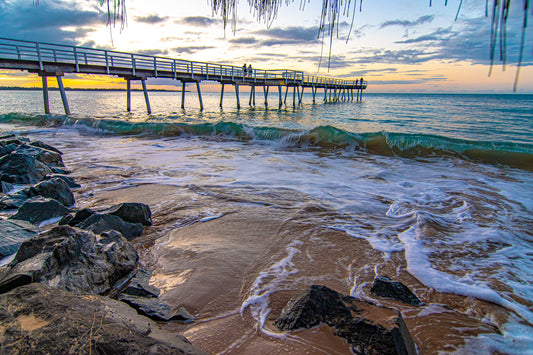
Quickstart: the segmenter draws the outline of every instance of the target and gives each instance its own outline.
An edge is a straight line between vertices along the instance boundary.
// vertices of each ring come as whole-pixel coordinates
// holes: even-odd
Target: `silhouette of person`
[[[243,76],[246,76],[247,74],[247,66],[245,62],[242,68],[243,68]]]
[[[250,76],[254,76],[252,75],[253,71],[252,66],[253,65],[249,64],[248,69],[248,75]]]

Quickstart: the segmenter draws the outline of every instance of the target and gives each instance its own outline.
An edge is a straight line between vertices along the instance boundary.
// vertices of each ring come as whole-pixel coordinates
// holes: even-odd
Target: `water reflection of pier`
[[[44,107],[46,113],[50,113],[48,95],[48,77],[56,77],[66,115],[71,114],[62,80],[65,73],[74,73],[118,76],[126,79],[127,103],[127,110],[131,111],[131,81],[141,81],[148,113],[152,113],[145,79],[152,78],[169,78],[181,81],[181,108],[185,107],[186,85],[195,82],[200,108],[204,109],[200,86],[201,81],[213,81],[221,83],[220,104],[222,108],[225,85],[232,85],[235,91],[237,108],[241,106],[239,90],[240,86],[250,86],[249,105],[256,105],[256,87],[263,87],[264,104],[268,106],[268,93],[270,88],[278,87],[278,106],[281,107],[287,103],[288,90],[292,89],[292,106],[302,103],[305,88],[311,88],[313,104],[319,98],[328,103],[352,101],[361,101],[363,92],[368,84],[363,79],[349,80],[305,74],[301,71],[252,69],[251,73],[246,72],[242,67],[220,64],[199,62],[81,47],[0,38],[0,69],[24,70],[33,73],[37,73],[42,79]]]

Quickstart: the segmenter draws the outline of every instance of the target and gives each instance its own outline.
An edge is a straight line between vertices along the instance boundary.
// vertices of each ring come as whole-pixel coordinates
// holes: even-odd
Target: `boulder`
[[[66,225],[75,226],[82,222],[91,216],[96,213],[88,208],[84,208],[84,209],[77,211],[73,214],[71,213],[67,215],[66,215],[60,220],[58,224],[61,225]]]
[[[104,213],[115,215],[119,217],[123,220],[127,222],[134,223],[140,223],[146,226],[152,226],[151,213],[149,206],[145,204],[141,203],[121,203],[101,212]]]
[[[142,224],[126,222],[117,216],[108,214],[97,214],[95,213],[83,221],[77,224],[77,227],[94,232],[94,233],[99,234],[103,232],[112,230],[117,231],[122,234],[125,238],[129,240],[140,236],[144,228]]]
[[[21,205],[16,214],[12,215],[9,219],[14,219],[27,221],[33,224],[37,224],[55,218],[62,217],[70,212],[70,209],[69,209],[55,199],[46,198],[39,196],[27,200]]]
[[[0,219],[0,258],[3,258],[9,255],[11,255],[17,252],[22,242],[38,234],[35,227],[28,223],[21,221],[11,221]]]
[[[1,158],[0,159],[0,180],[15,184],[26,184],[33,185],[43,180],[47,175],[52,173],[52,170],[46,165],[32,156],[16,153],[12,153]]]
[[[172,314],[170,306],[157,298],[143,297],[121,294],[118,299],[136,309],[138,313],[156,321],[175,321],[190,322],[195,319],[184,309],[180,309],[181,311],[176,314]]]
[[[2,194],[0,198],[0,210],[4,210],[17,209],[21,207],[23,203],[29,199],[29,198],[26,193],[22,191],[18,191],[18,192],[10,194]]]
[[[71,173],[71,171],[70,171],[65,168],[58,167],[54,166],[50,166],[50,168],[53,174],[56,174],[67,175]]]
[[[375,295],[381,297],[390,298],[400,302],[415,306],[421,305],[422,303],[417,297],[417,296],[413,294],[409,288],[400,282],[391,280],[389,277],[383,276],[379,276],[374,279],[373,285],[370,291]]]
[[[0,182],[1,192],[4,193],[9,193],[14,187],[13,185],[7,182],[3,181]]]
[[[22,144],[17,147],[13,153],[22,154],[33,157],[45,164],[49,166],[64,167],[63,160],[62,162],[61,154],[55,151],[46,149],[36,146],[26,144]]]
[[[77,184],[73,178],[69,176],[64,174],[60,174],[54,173],[55,174],[48,175],[46,178],[48,179],[59,178],[65,181],[70,188],[79,188],[82,186],[78,184]]]
[[[134,309],[123,303],[106,297],[94,295],[89,296],[76,294],[38,284],[33,284],[16,288],[10,292],[0,296],[1,341],[3,353],[10,354],[169,354],[206,354],[196,348],[184,337],[178,333],[165,331],[156,323],[147,318],[137,314]]]
[[[0,157],[2,157],[11,153],[17,148],[17,145],[13,144],[8,144],[10,145],[0,146]]]
[[[24,190],[24,193],[30,197],[37,196],[42,196],[48,198],[54,199],[62,204],[67,207],[72,206],[75,202],[74,196],[67,183],[62,179],[58,177],[47,180],[45,180],[39,183]]]
[[[345,339],[351,346],[353,352],[357,354],[416,354],[416,348],[400,313],[392,309],[378,306],[372,303],[358,300],[355,298],[343,295],[324,286],[314,285],[289,301],[280,318],[276,320],[274,324],[278,329],[287,331],[302,328],[310,328],[323,323],[327,324],[335,329],[337,335]]]
[[[81,293],[104,294],[110,291],[116,281],[124,277],[133,271],[138,260],[138,255],[133,246],[123,237],[117,233],[107,233],[99,235],[70,226],[57,226],[22,243],[14,259],[5,267],[0,270],[0,293],[6,292],[16,287],[35,282],[41,283],[69,291]]]
[[[56,148],[41,141],[34,141],[29,143],[29,145],[36,147],[37,147],[51,151],[55,152],[61,155],[63,154],[61,151]]]
[[[120,292],[126,295],[142,297],[155,298],[159,297],[160,293],[159,289],[149,284],[149,281],[152,275],[152,272],[145,269],[139,269],[135,275],[130,281],[128,285]]]

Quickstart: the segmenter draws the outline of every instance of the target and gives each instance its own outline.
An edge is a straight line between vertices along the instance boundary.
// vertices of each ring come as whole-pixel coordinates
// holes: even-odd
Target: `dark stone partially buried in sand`
[[[142,297],[155,298],[159,297],[160,293],[159,289],[149,284],[149,281],[153,273],[145,269],[139,269],[129,283],[121,292],[121,293],[126,295]]]
[[[400,302],[415,306],[421,305],[422,303],[417,296],[412,293],[410,289],[399,281],[394,281],[389,278],[385,276],[377,276],[374,281],[373,286],[370,291],[377,296],[394,299]]]
[[[27,200],[23,203],[15,214],[8,219],[14,219],[21,220],[36,224],[55,218],[61,217],[69,213],[70,209],[66,207],[55,199],[46,198],[39,196]]]
[[[138,260],[138,255],[133,246],[123,237],[117,233],[111,233],[99,235],[69,226],[58,226],[23,242],[13,261],[0,270],[0,293],[6,292],[14,288],[31,283],[36,282],[73,292],[99,294],[106,294],[118,280],[124,277],[133,271]]]
[[[21,354],[180,354],[206,354],[193,346],[184,336],[162,330],[159,325],[147,318],[137,314],[135,310],[124,303],[105,297],[94,295],[79,295],[39,284],[32,284],[17,288],[11,292],[0,295],[0,313],[2,336],[2,351],[8,354],[16,353]]]
[[[335,329],[338,336],[345,338],[351,346],[354,353],[359,354],[373,354],[377,355],[398,354],[416,354],[416,348],[400,313],[393,309],[382,307],[341,294],[324,286],[314,285],[289,301],[281,316],[274,324],[278,329],[288,331],[303,328],[310,328],[323,323],[327,324]]]
[[[117,298],[121,301],[126,303],[136,310],[140,314],[146,316],[155,321],[173,321],[190,322],[194,321],[194,317],[187,312],[183,307],[176,314],[172,314],[170,305],[156,298],[141,297],[122,294]]]

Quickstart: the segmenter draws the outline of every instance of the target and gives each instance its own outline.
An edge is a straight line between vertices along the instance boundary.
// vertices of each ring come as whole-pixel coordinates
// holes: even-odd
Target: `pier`
[[[70,115],[70,109],[62,79],[65,74],[87,74],[117,76],[126,80],[126,110],[131,111],[131,81],[140,81],[144,94],[147,112],[152,113],[146,83],[147,78],[169,78],[181,82],[181,108],[185,108],[186,86],[195,83],[200,109],[204,109],[200,84],[203,80],[221,83],[220,106],[222,108],[225,85],[232,85],[235,92],[237,109],[241,107],[239,88],[244,85],[250,87],[249,106],[255,105],[257,86],[263,89],[264,105],[268,107],[268,94],[271,87],[278,91],[278,107],[286,105],[289,91],[292,91],[292,106],[302,104],[304,90],[311,91],[313,103],[320,99],[326,103],[334,103],[352,101],[358,102],[362,100],[363,93],[368,84],[363,79],[349,80],[307,74],[301,71],[289,70],[276,70],[252,69],[251,73],[246,72],[243,67],[138,54],[74,46],[17,40],[0,37],[0,69],[20,70],[38,74],[42,79],[43,100],[45,113],[50,114],[48,95],[48,77],[56,77],[65,113]]]

